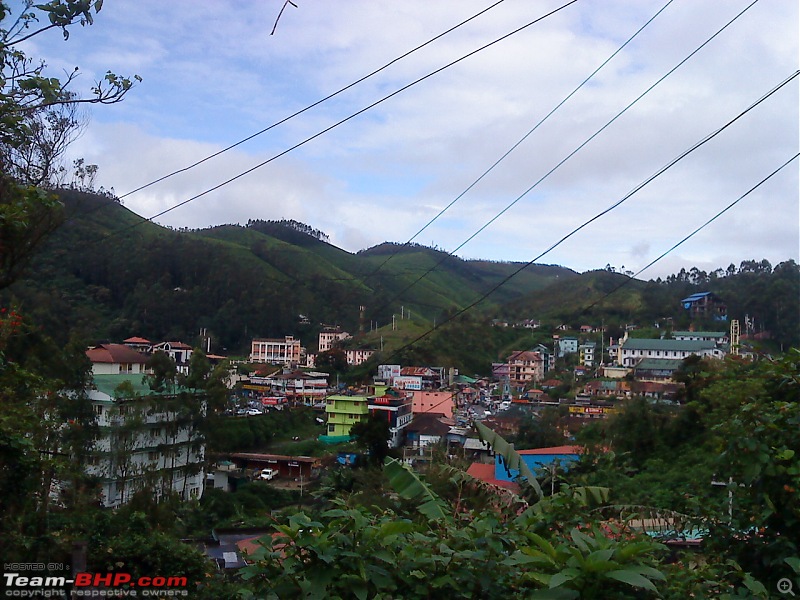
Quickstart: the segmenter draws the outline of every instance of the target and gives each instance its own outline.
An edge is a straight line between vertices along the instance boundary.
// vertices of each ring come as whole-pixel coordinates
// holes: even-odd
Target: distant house
[[[429,367],[409,366],[401,368],[400,377],[417,377],[421,378],[422,385],[422,389],[435,390],[442,387],[443,379],[443,373],[444,369],[440,367]]]
[[[367,361],[375,352],[375,350],[369,349],[346,349],[345,352],[347,364],[351,366],[357,366]]]
[[[162,351],[167,354],[175,363],[180,373],[188,374],[189,361],[193,351],[192,347],[182,342],[174,341],[167,341],[152,345],[152,352]]]
[[[149,372],[147,365],[149,357],[135,350],[124,344],[101,344],[89,347],[86,351],[86,355],[92,364],[92,371],[95,375],[106,374],[110,375],[125,374],[137,374]]]
[[[568,354],[578,353],[578,339],[571,337],[560,337],[556,339],[557,354],[560,359]]]
[[[717,296],[711,292],[700,292],[689,296],[681,300],[683,308],[689,312],[690,316],[694,319],[709,319],[717,321],[727,321],[727,307],[723,301]]]
[[[152,346],[152,342],[144,338],[134,336],[124,340],[123,344],[139,352],[144,353],[148,353]]]
[[[389,447],[396,448],[401,445],[405,436],[405,430],[413,418],[412,409],[412,398],[408,395],[390,389],[380,396],[370,397],[368,407],[370,415],[376,415],[386,420],[390,431]]]
[[[642,358],[671,359],[682,360],[692,355],[697,355],[702,357],[723,358],[725,353],[722,349],[718,348],[715,342],[707,341],[684,341],[665,339],[653,339],[627,338],[620,341],[617,359],[619,365],[625,367],[634,367]]]
[[[296,339],[292,336],[286,336],[282,339],[260,338],[252,339],[251,346],[250,361],[256,363],[281,364],[287,366],[295,367],[301,363],[302,350],[300,340]]]
[[[407,436],[407,445],[416,448],[422,448],[428,445],[437,443],[443,439],[445,439],[454,423],[451,419],[440,413],[427,413],[425,414],[415,415],[406,430]]]
[[[543,379],[545,369],[543,357],[538,352],[530,351],[514,351],[507,359],[510,382],[514,385],[521,387],[536,381]]]
[[[320,436],[320,440],[327,442],[334,442],[345,441],[349,439],[352,426],[368,418],[369,410],[369,402],[366,396],[331,395],[326,398],[327,430],[326,435]]]
[[[685,331],[672,331],[672,339],[683,341],[713,341],[719,346],[726,345],[729,341],[729,334],[725,332]]]
[[[452,415],[455,409],[455,393],[448,391],[439,391],[413,390],[413,413],[416,415],[426,413],[436,413],[448,415]]]
[[[585,394],[595,398],[610,397],[625,397],[630,396],[631,392],[630,382],[621,380],[609,380],[595,379],[586,383],[583,389]]]
[[[319,372],[304,372],[297,370],[276,373],[266,377],[251,377],[251,383],[267,385],[272,393],[303,404],[312,404],[322,401],[327,394],[328,382],[328,374]]]
[[[579,346],[579,362],[584,366],[590,368],[595,366],[597,358],[596,353],[596,348],[597,344],[594,342],[585,342]]]
[[[318,349],[319,353],[331,350],[337,342],[350,338],[352,336],[347,332],[342,330],[337,327],[326,327],[319,333],[318,344]]]
[[[640,360],[634,365],[633,370],[634,378],[638,380],[647,381],[672,381],[673,376],[683,363],[683,359],[667,359],[645,358]]]

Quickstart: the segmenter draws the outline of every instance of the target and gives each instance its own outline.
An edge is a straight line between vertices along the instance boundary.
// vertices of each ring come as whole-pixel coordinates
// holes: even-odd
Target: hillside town
[[[102,481],[102,503],[109,508],[127,503],[137,491],[157,483],[156,494],[175,492],[185,499],[200,499],[206,486],[232,491],[231,480],[260,478],[263,469],[273,470],[269,480],[314,483],[323,473],[321,457],[235,451],[208,459],[198,421],[208,410],[203,392],[176,384],[155,389],[146,382],[153,377],[152,357],[161,353],[174,367],[175,374],[189,375],[193,353],[202,354],[210,363],[227,365],[228,402],[218,410],[226,418],[256,418],[272,411],[314,410],[321,431],[315,438],[331,448],[330,454],[353,440],[352,427],[375,417],[387,425],[387,447],[400,450],[410,466],[422,460],[434,445],[441,445],[450,453],[477,458],[472,471],[489,484],[500,485],[512,479],[499,461],[491,473],[478,465],[491,464],[496,455],[472,427],[476,421],[513,438],[523,417],[556,407],[566,415],[562,433],[564,443],[550,459],[563,459],[563,450],[575,455],[574,434],[589,420],[604,419],[618,412],[622,401],[637,397],[652,403],[679,404],[684,384],[673,378],[688,357],[721,360],[729,355],[746,356],[735,320],[728,331],[668,331],[658,338],[633,337],[634,326],[619,339],[607,338],[601,325],[581,325],[574,337],[563,327],[556,328],[551,344],[510,352],[503,362],[492,363],[490,376],[467,376],[452,368],[430,365],[378,364],[370,380],[356,385],[333,382],[329,373],[314,369],[317,355],[337,349],[344,354],[348,366],[360,366],[377,352],[372,349],[339,349],[354,336],[340,328],[323,326],[318,337],[317,352],[308,352],[293,335],[277,339],[253,338],[249,358],[234,360],[205,352],[181,341],[156,342],[137,337],[90,347],[85,353],[92,365],[93,389],[88,393],[104,435],[98,441],[87,471]],[[722,300],[708,293],[688,297],[681,303],[693,319],[706,318],[711,310],[713,323],[727,324]],[[143,413],[143,398],[161,408]],[[530,456],[550,455],[542,448]],[[530,464],[547,466],[540,457]]]
[[[0,573],[6,598],[180,597],[201,600],[661,599],[794,597],[800,586],[800,280],[797,249],[797,3],[715,2],[528,3],[298,2],[116,3],[101,15],[103,0],[0,1]]]

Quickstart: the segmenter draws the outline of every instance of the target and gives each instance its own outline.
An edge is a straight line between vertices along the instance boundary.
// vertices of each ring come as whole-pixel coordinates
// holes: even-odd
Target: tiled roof
[[[155,346],[160,347],[164,347],[167,345],[169,345],[171,349],[192,350],[191,346],[179,341],[167,341],[159,343]]]
[[[418,432],[425,435],[431,435],[446,436],[453,424],[452,419],[447,419],[444,414],[438,413],[421,413],[416,415],[408,426],[408,430]]]
[[[544,360],[539,352],[531,351],[515,351],[508,357],[507,362],[520,361],[534,361],[536,362]]]
[[[102,344],[90,348],[86,350],[86,355],[92,363],[127,364],[144,364],[148,362],[148,357],[123,344]]]
[[[148,340],[144,338],[134,336],[124,340],[125,345],[126,344],[150,344],[152,343]]]
[[[504,481],[495,479],[495,468],[494,464],[472,463],[467,470],[467,474],[478,480],[514,491],[519,494],[520,487],[517,483],[510,481]]]

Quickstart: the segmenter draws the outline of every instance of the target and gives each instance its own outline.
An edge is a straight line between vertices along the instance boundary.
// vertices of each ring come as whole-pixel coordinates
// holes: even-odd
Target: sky
[[[425,0],[294,0],[275,23],[285,0],[194,1],[130,0],[106,2],[91,27],[72,26],[67,42],[56,30],[35,37],[21,46],[28,55],[44,58],[53,77],[80,67],[74,90],[85,93],[107,71],[142,78],[120,104],[87,108],[88,126],[68,152],[99,167],[95,185],[114,190],[130,210],[148,218],[267,161],[263,166],[154,220],[167,226],[197,228],[256,220],[296,219],[326,233],[333,244],[353,253],[385,241],[404,243],[470,186],[666,4],[667,0],[580,0],[499,42],[431,76],[317,137],[318,133],[392,93],[565,4],[568,0],[505,0],[463,26],[346,91],[199,166],[127,196],[130,191],[203,158],[268,127],[366,75],[493,4],[492,0],[429,1]],[[531,261],[579,225],[613,205],[694,144],[728,122],[798,70],[798,3],[794,0],[757,0],[743,15],[561,165],[556,166],[752,2],[739,0],[673,0],[645,29],[484,178],[413,240],[452,252],[496,216],[496,220],[455,252],[459,257],[505,261]],[[637,272],[798,153],[800,95],[796,78],[710,141],[675,164],[621,204],[536,261],[584,271],[606,267]],[[746,260],[800,260],[797,159],[687,242],[638,277],[646,280],[695,267],[708,271]],[[268,160],[313,136],[310,141],[274,160]]]

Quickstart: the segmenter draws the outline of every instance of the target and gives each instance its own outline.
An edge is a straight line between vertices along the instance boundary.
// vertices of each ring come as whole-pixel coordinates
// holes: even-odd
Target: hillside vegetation
[[[193,344],[201,327],[209,330],[217,351],[246,353],[251,337],[295,335],[313,349],[320,324],[338,324],[351,331],[359,330],[359,306],[365,306],[364,322],[385,326],[402,307],[428,322],[450,311],[462,308],[517,267],[513,264],[464,261],[424,247],[403,248],[394,258],[378,252],[348,253],[324,241],[324,233],[302,231],[289,223],[254,221],[247,226],[225,225],[198,231],[176,231],[148,222],[107,197],[70,190],[60,192],[67,220],[37,253],[24,277],[3,293],[5,300],[20,306],[57,335],[71,334],[90,339],[120,339],[133,335],[156,339],[178,338]],[[543,266],[522,275],[500,290],[493,301],[500,303],[546,286],[560,277],[577,276],[572,270],[554,266]]]

